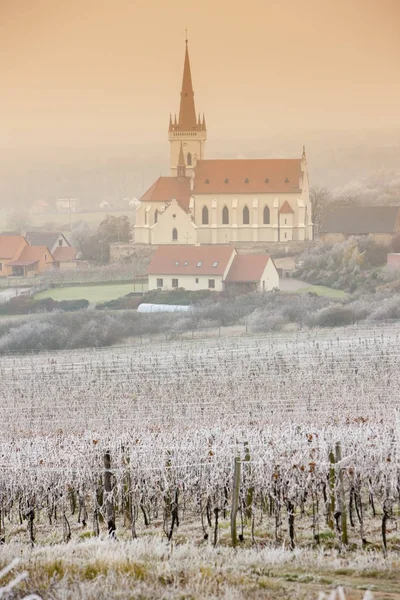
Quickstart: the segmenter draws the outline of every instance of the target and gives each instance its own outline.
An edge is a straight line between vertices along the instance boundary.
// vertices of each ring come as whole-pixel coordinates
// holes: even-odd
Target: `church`
[[[160,176],[142,197],[136,211],[135,242],[139,244],[159,245],[166,244],[187,244],[194,245],[256,243],[302,241],[313,240],[306,154],[304,148],[300,158],[264,159],[206,159],[207,130],[205,116],[196,113],[187,39],[178,119],[170,117],[168,133],[170,148],[170,176]]]

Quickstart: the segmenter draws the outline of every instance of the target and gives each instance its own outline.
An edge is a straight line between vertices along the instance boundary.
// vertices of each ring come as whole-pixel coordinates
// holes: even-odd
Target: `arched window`
[[[172,239],[173,241],[177,241],[178,239],[178,232],[176,228],[173,228],[172,233]]]
[[[207,206],[203,206],[202,213],[202,225],[209,224],[209,212]]]
[[[190,152],[187,155],[187,165],[190,166],[192,165],[192,156]]]
[[[268,206],[266,206],[264,207],[263,216],[263,224],[270,224],[270,211]]]
[[[154,217],[154,223],[155,225],[158,221],[158,210],[155,210]]]
[[[227,207],[228,206],[224,206],[222,213],[222,224],[224,225],[228,225],[229,223],[229,211]]]
[[[244,225],[248,225],[250,222],[250,217],[249,210],[247,206],[246,205],[243,209],[243,223]]]

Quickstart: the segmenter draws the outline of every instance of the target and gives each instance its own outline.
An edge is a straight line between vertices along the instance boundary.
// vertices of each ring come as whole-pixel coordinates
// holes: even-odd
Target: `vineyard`
[[[18,542],[28,547],[51,543],[62,543],[106,535],[124,542],[151,534],[171,543],[191,542],[209,547],[264,548],[310,549],[321,548],[362,552],[369,550],[396,557],[400,549],[400,534],[397,530],[400,501],[400,376],[398,355],[400,326],[375,328],[357,327],[343,330],[174,342],[120,348],[4,356],[0,363],[0,400],[3,414],[0,420],[0,538],[5,545]]]

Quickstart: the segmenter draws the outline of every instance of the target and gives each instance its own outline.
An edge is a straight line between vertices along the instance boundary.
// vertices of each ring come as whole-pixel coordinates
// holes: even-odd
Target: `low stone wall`
[[[112,243],[110,246],[110,262],[118,262],[122,260],[127,259],[143,258],[145,257],[151,259],[157,248],[157,246],[146,245],[136,244],[132,242],[127,243]]]
[[[0,277],[0,289],[9,288],[26,288],[35,286],[38,281],[36,277]]]
[[[237,250],[239,254],[252,254],[267,253],[274,258],[275,257],[295,256],[301,254],[306,251],[317,246],[319,242],[303,241],[292,241],[287,243],[277,242],[259,242],[255,243],[249,242],[237,242],[233,244]]]

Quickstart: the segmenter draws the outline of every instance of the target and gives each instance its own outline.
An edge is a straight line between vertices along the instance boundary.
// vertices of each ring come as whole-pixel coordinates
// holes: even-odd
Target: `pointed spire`
[[[170,112],[169,123],[169,131],[172,131],[173,127],[172,120],[172,116]]]
[[[175,113],[174,124],[175,128],[177,125],[177,118]]]
[[[203,112],[203,121],[202,126],[204,130],[206,129],[206,125],[205,116]]]
[[[306,159],[306,154],[305,145],[303,145],[303,148],[302,159]]]
[[[186,38],[185,43],[186,45],[182,85],[179,118],[179,126],[182,131],[189,131],[196,127],[196,115],[194,99],[194,93],[192,83],[190,64],[188,49],[188,41]]]

